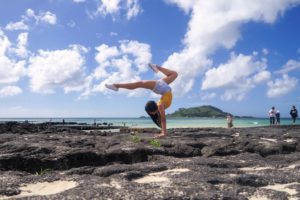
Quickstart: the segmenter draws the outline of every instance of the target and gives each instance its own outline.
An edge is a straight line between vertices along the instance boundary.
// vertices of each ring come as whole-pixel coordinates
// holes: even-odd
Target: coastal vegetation
[[[151,139],[149,142],[149,144],[155,147],[160,147],[161,145],[160,141],[155,139]]]
[[[203,106],[187,108],[180,108],[176,111],[173,113],[167,115],[167,117],[176,118],[184,118],[201,117],[218,118],[222,118],[227,116],[228,113],[223,111],[220,109],[210,105],[203,105]]]

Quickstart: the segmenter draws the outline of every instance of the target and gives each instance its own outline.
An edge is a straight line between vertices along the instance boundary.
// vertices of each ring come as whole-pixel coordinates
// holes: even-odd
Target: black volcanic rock
[[[276,199],[300,199],[300,193],[300,133],[300,126],[287,126],[244,128],[227,129],[223,128],[208,128],[170,129],[167,137],[160,140],[156,143],[150,143],[154,135],[159,130],[151,129],[121,129],[117,134],[106,130],[106,134],[96,128],[80,126],[62,126],[58,124],[30,124],[10,123],[0,125],[0,199],[14,198],[33,199],[242,199],[261,198]],[[51,191],[45,195],[40,194],[52,184],[60,184],[60,191]],[[37,191],[32,190],[32,184],[43,186]]]

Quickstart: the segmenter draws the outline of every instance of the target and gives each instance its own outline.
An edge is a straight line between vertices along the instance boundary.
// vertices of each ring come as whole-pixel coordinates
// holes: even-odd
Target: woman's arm
[[[161,117],[161,135],[165,136],[167,135],[166,122],[165,111],[163,103],[162,105],[161,103],[158,107]]]

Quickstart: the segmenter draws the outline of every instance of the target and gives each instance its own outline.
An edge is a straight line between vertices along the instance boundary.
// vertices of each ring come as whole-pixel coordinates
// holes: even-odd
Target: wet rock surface
[[[158,130],[154,129],[120,129],[120,132],[101,131],[97,129],[88,128],[83,129],[79,127],[32,124],[9,123],[11,124],[0,124],[0,199],[147,199],[290,199],[300,199],[300,126],[283,126],[227,129],[223,128],[202,128],[170,129],[168,137],[157,140],[151,139]]]

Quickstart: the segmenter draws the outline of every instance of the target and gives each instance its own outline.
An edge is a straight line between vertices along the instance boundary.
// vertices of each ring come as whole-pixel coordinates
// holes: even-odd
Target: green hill
[[[167,117],[181,118],[182,117],[186,118],[187,117],[213,117],[211,118],[226,117],[227,115],[227,113],[215,107],[209,105],[205,105],[203,106],[187,108],[180,108],[176,111],[173,113],[167,115]]]

